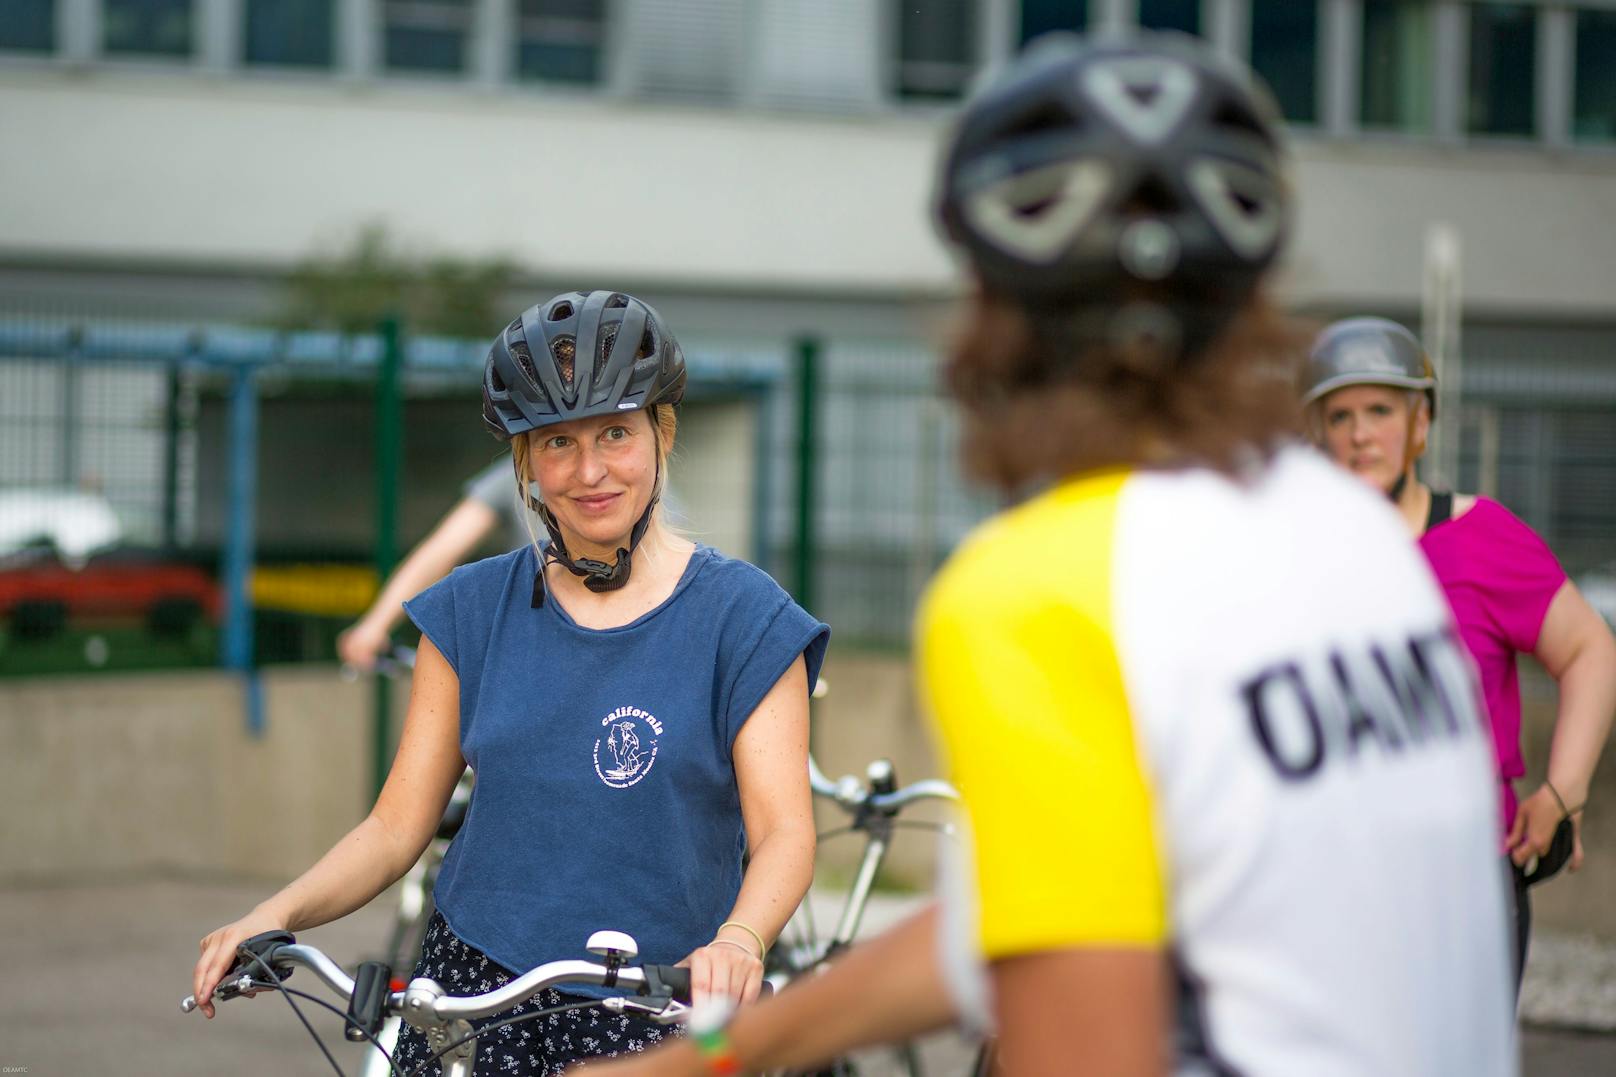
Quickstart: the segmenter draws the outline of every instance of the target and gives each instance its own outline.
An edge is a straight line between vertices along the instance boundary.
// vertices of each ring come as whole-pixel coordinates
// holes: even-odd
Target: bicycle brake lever
[[[644,1014],[655,1023],[666,1025],[684,1022],[691,1007],[671,998],[660,997],[638,998],[619,996],[602,999],[602,1007],[609,1012],[621,1014],[630,1011]]]
[[[275,985],[265,982],[256,980],[245,972],[235,979],[223,981],[215,987],[212,997],[217,1000],[226,1000],[238,997],[247,991],[257,989],[272,989]],[[182,1013],[190,1013],[198,1008],[199,1004],[194,995],[187,995],[181,1002]]]

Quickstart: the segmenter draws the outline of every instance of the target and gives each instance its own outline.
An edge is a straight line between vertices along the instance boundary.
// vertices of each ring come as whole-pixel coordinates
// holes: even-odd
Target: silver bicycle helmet
[[[1302,403],[1305,407],[1337,389],[1353,385],[1381,385],[1425,392],[1433,420],[1436,412],[1436,382],[1432,366],[1423,346],[1413,333],[1398,323],[1380,317],[1354,317],[1333,323],[1325,328],[1315,340],[1304,369]]]

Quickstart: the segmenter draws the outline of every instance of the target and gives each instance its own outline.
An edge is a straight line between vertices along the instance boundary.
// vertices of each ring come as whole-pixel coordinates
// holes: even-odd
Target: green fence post
[[[400,385],[403,360],[403,333],[399,318],[395,314],[384,319],[380,325],[382,348],[375,399],[376,459],[376,517],[375,566],[378,582],[384,582],[394,567],[397,554],[395,541],[401,466],[402,397]],[[389,770],[392,738],[391,705],[391,685],[388,678],[378,673],[373,684],[372,775],[375,795],[379,795]]]
[[[796,506],[794,564],[794,598],[806,611],[814,612],[814,580],[817,549],[815,540],[816,498],[815,483],[817,439],[815,433],[821,342],[813,336],[804,336],[797,341],[797,377],[798,435],[796,461]]]

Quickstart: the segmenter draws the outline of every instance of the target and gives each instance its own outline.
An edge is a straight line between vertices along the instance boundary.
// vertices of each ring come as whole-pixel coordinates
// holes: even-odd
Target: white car
[[[99,495],[70,489],[48,488],[15,488],[0,491],[0,560],[7,560],[42,546],[49,548],[69,567],[81,568],[93,554],[117,544],[124,534],[121,525],[109,502]]]

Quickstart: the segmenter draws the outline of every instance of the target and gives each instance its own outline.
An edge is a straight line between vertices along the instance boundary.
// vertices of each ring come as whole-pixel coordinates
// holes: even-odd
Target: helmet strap
[[[1395,505],[1400,504],[1401,497],[1407,486],[1408,480],[1408,472],[1405,470],[1398,478],[1387,492],[1388,499]]]
[[[1415,426],[1418,417],[1417,413],[1410,416],[1405,441],[1404,468],[1396,481],[1386,493],[1393,504],[1400,505],[1401,497],[1407,487],[1410,476],[1414,473],[1416,462],[1418,458],[1415,454]]]
[[[655,492],[631,531],[628,546],[618,548],[613,562],[609,564],[595,559],[572,556],[566,546],[559,521],[548,507],[530,492],[528,497],[529,505],[539,514],[551,536],[551,542],[544,548],[536,574],[530,606],[535,609],[543,607],[545,596],[545,571],[550,563],[556,563],[583,580],[584,586],[593,593],[602,593],[620,589],[629,581],[632,569],[632,556],[648,529],[652,514],[660,499],[660,493]],[[657,480],[660,480],[660,459],[657,464]]]

